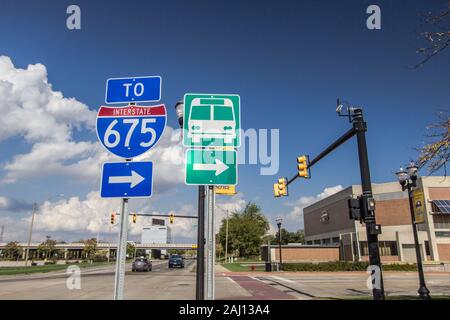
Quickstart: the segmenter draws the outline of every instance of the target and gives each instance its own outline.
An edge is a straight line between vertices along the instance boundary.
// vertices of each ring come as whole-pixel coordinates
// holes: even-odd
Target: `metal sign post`
[[[207,206],[208,210],[207,215],[207,238],[206,249],[207,253],[206,258],[206,300],[214,300],[215,296],[215,279],[214,275],[215,255],[215,242],[214,221],[215,195],[214,186],[209,186],[207,194]]]
[[[115,280],[114,296],[114,300],[123,300],[124,282],[125,272],[126,254],[127,244],[128,222],[128,214],[127,209],[128,199],[124,198],[122,201],[122,205],[120,221],[120,227],[118,243],[118,248],[116,265]]]

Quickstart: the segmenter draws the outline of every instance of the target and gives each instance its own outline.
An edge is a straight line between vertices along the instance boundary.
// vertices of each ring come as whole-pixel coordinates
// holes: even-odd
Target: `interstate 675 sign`
[[[141,106],[131,105],[124,107],[113,107],[101,106],[98,112],[96,129],[98,137],[105,148],[112,153],[120,157],[128,159],[139,156],[153,147],[158,141],[162,135],[166,125],[167,117],[165,105],[153,106]]]

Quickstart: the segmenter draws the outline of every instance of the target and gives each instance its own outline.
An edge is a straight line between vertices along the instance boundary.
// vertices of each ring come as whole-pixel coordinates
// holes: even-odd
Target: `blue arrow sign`
[[[152,170],[153,166],[152,162],[117,162],[113,163],[104,163],[101,184],[101,198],[129,198],[150,197],[152,194]]]
[[[105,100],[107,104],[125,103],[134,102],[153,102],[161,100],[161,76],[148,76],[146,77],[113,78],[107,80]]]
[[[96,127],[98,138],[102,144],[107,150],[116,155],[123,158],[130,159],[139,156],[152,148],[158,141],[163,134],[167,119],[166,109],[164,105],[150,106],[141,106],[132,105],[124,107],[109,107],[101,106],[98,112]]]

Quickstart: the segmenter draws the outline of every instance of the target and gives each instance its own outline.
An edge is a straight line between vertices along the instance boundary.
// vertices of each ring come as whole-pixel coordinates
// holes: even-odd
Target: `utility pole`
[[[215,279],[214,274],[215,270],[215,236],[214,219],[215,199],[215,195],[214,186],[208,186],[207,201],[208,205],[207,220],[207,230],[206,265],[206,281],[205,285],[206,291],[206,300],[214,300],[215,296]]]
[[[356,132],[360,171],[363,196],[363,212],[366,229],[369,253],[369,264],[377,268],[375,276],[380,278],[375,280],[375,284],[372,289],[374,300],[384,300],[385,296],[381,266],[381,261],[379,251],[378,238],[378,234],[381,233],[380,226],[376,224],[375,213],[375,207],[370,205],[370,201],[373,201],[372,187],[370,173],[366,140],[365,133],[367,130],[367,126],[363,119],[362,108],[356,108],[353,110],[354,128]],[[380,285],[378,288],[376,285],[377,281]]]
[[[4,242],[3,241],[4,231],[4,225],[1,226],[0,237],[0,243]]]
[[[204,270],[205,254],[204,256],[205,236],[205,186],[202,185],[198,187],[198,212],[197,247],[197,255],[196,278],[196,300],[204,300],[204,279],[205,275]]]
[[[227,256],[228,248],[228,228],[229,216],[229,212],[227,208],[226,212],[227,216],[226,221],[226,231],[225,252],[225,263],[227,262],[228,254]]]
[[[117,249],[116,264],[115,280],[114,291],[114,300],[123,300],[124,281],[125,273],[126,254],[127,244],[128,222],[128,214],[127,209],[128,199],[122,198],[122,203],[120,219],[120,224],[119,237]]]
[[[33,206],[32,212],[32,216],[30,226],[28,241],[26,252],[25,261],[25,267],[27,267],[28,260],[30,247],[31,243],[33,226],[35,217],[35,214],[37,210],[37,203],[34,203]]]

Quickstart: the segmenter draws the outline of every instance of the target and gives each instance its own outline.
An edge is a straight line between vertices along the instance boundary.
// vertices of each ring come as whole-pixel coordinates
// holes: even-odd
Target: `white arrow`
[[[142,182],[142,181],[146,179],[134,171],[132,170],[131,172],[131,176],[113,176],[109,177],[108,183],[112,184],[113,183],[131,183],[130,188],[134,188],[134,187]]]
[[[193,170],[202,171],[216,171],[215,174],[217,176],[221,174],[221,173],[225,171],[230,167],[228,166],[218,159],[215,159],[215,164],[204,164],[194,163],[193,166]]]

